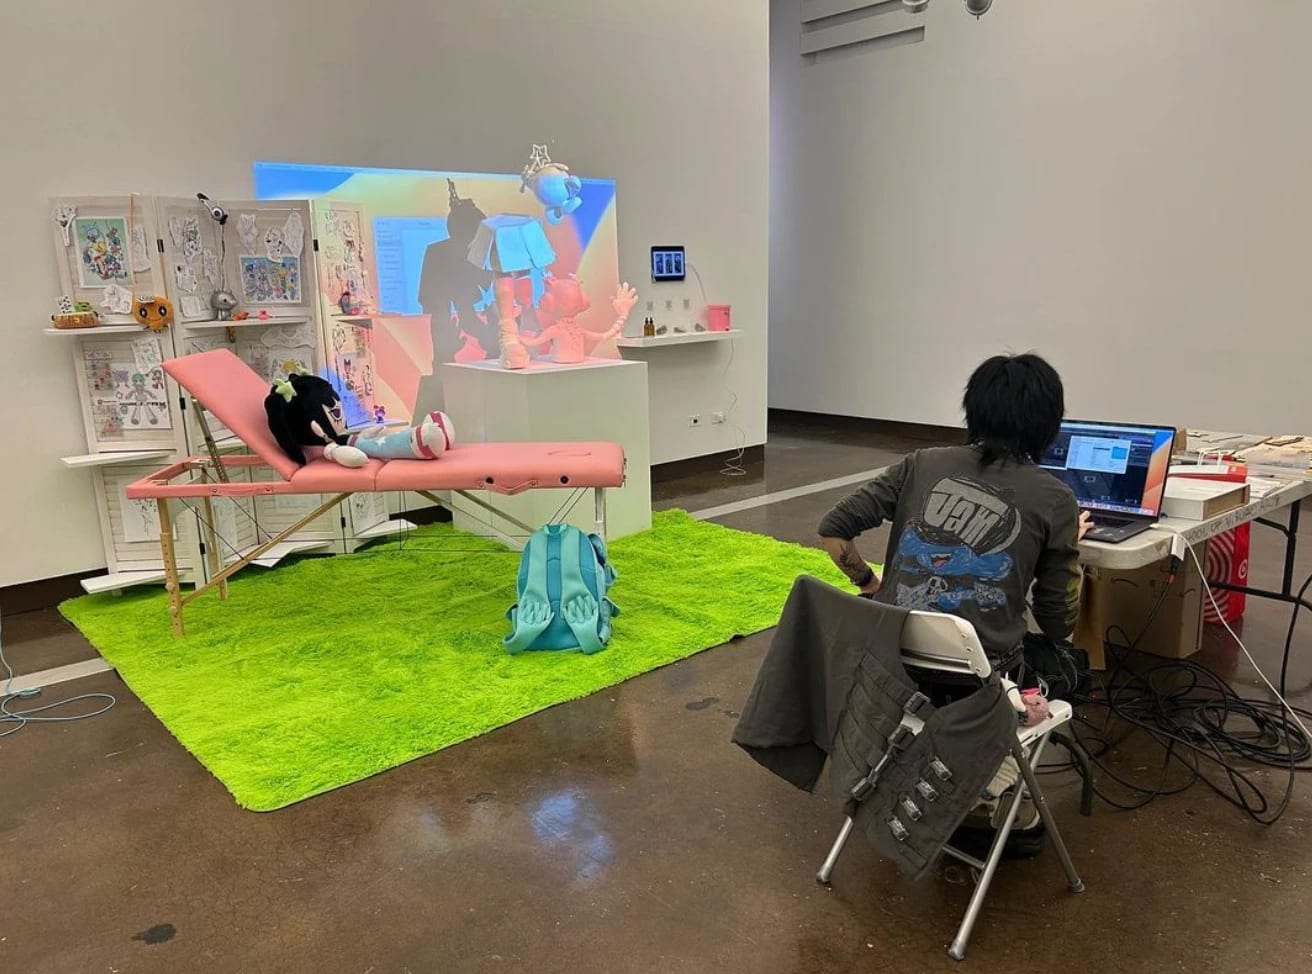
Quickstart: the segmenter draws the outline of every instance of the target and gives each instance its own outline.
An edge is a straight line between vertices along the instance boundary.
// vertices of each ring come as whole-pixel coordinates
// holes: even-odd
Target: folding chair
[[[1019,726],[1011,748],[1022,775],[1023,789],[1019,782],[1013,789],[1002,824],[984,862],[946,844],[942,851],[969,866],[977,875],[975,889],[948,954],[956,960],[964,959],[966,947],[1018,813],[1024,791],[1033,799],[1074,893],[1085,891],[1034,773],[1051,734],[1072,719],[1072,707],[1064,701],[1051,701],[1051,716],[1036,727]],[[973,675],[983,681],[990,676],[991,666],[971,623],[952,615],[912,611],[904,626],[902,636],[902,662],[922,670],[961,675]],[[836,863],[855,826],[852,816],[848,816],[816,878],[828,886]],[[911,733],[920,733],[924,723],[910,713],[905,713],[901,724]],[[876,784],[882,760],[862,782]]]

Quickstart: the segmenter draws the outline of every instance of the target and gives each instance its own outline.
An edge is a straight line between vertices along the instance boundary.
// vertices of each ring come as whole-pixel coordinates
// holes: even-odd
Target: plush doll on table
[[[279,445],[290,458],[303,466],[306,462],[305,447],[321,447],[325,458],[347,467],[362,467],[371,459],[438,459],[454,442],[454,429],[448,416],[440,412],[431,412],[415,427],[390,430],[385,427],[372,427],[352,435],[339,434],[338,425],[343,421],[340,399],[330,383],[317,376],[295,373],[273,384],[264,404],[270,429]]]

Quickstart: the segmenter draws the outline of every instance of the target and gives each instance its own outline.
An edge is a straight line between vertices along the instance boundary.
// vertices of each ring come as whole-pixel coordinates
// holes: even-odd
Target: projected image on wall
[[[619,287],[616,190],[613,180],[580,178],[575,194],[565,201],[542,200],[522,174],[479,174],[256,162],[255,191],[259,199],[320,199],[360,205],[364,213],[366,271],[374,276],[369,290],[378,303],[368,338],[373,366],[372,403],[357,410],[400,420],[442,406],[441,364],[498,358],[500,321],[493,291],[493,273],[469,262],[469,247],[484,219],[501,214],[520,214],[540,219],[556,259],[548,268],[528,270],[514,282],[520,333],[531,338],[552,322],[541,306],[549,277],[577,276],[592,301],[576,322],[588,332],[603,333],[614,323],[610,300]],[[597,357],[617,357],[614,341],[606,341],[590,352]]]

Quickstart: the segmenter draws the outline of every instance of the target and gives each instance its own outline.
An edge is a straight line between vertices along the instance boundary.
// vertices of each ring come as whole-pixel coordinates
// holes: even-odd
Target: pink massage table
[[[605,536],[605,489],[624,485],[625,459],[621,446],[607,442],[545,443],[460,443],[436,460],[372,460],[364,467],[351,469],[318,457],[302,467],[285,455],[269,431],[263,403],[269,388],[259,375],[229,350],[219,349],[165,361],[162,368],[191,396],[209,456],[190,458],[161,469],[126,488],[128,499],[155,499],[158,506],[162,552],[174,634],[183,634],[182,608],[214,587],[226,600],[228,578],[355,493],[412,491],[441,506],[447,506],[433,491],[451,491],[530,533],[535,529],[496,509],[468,492],[487,491],[507,495],[538,489],[594,490],[596,532]],[[224,567],[214,532],[213,497],[245,498],[289,494],[330,494],[317,509]],[[185,598],[181,595],[169,501],[202,506],[211,578]],[[207,410],[250,449],[250,454],[219,455],[205,417]],[[228,473],[253,467],[269,467],[282,479],[270,481],[233,481]]]

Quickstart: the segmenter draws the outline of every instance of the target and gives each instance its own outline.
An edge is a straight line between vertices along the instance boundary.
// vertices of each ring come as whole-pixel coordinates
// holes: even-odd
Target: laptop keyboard
[[[1112,516],[1098,514],[1093,516],[1093,521],[1096,526],[1101,526],[1115,528],[1123,527],[1132,523],[1129,519],[1119,518]]]

